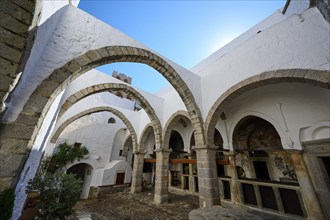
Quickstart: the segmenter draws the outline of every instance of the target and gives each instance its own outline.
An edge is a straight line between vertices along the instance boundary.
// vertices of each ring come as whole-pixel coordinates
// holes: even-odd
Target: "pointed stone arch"
[[[304,83],[315,86],[323,88],[330,89],[330,72],[328,71],[315,70],[301,69],[286,69],[282,70],[279,70],[267,72],[262,73],[246,79],[238,83],[233,86],[220,96],[210,109],[208,114],[206,118],[205,124],[206,140],[207,144],[214,145],[213,136],[215,127],[218,120],[223,117],[223,113],[226,107],[237,97],[251,90],[264,86],[274,84],[289,82]]]
[[[128,85],[120,83],[100,83],[102,84],[93,85],[85,88],[75,93],[68,97],[61,107],[59,114],[60,118],[65,112],[67,110],[73,105],[80,100],[88,96],[98,93],[105,92],[105,91],[124,92],[135,98],[140,102],[141,106],[146,112],[151,122],[151,125],[153,128],[155,136],[156,146],[157,150],[162,144],[162,129],[160,121],[154,109],[146,98],[142,94],[132,87]]]
[[[132,140],[133,146],[133,150],[138,149],[137,140],[137,136],[135,131],[134,128],[130,122],[125,116],[124,114],[117,110],[111,107],[107,106],[103,106],[99,107],[91,108],[79,113],[76,115],[68,119],[59,126],[52,136],[50,141],[51,143],[55,143],[58,138],[65,128],[74,121],[86,115],[99,112],[108,111],[112,113],[122,120],[123,122],[126,126],[130,133]]]

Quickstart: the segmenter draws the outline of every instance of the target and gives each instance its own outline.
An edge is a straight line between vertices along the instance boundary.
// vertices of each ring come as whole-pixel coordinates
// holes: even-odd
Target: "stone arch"
[[[8,1],[1,5],[1,17],[4,21],[1,25],[2,28],[1,33],[1,41],[0,51],[13,51],[13,52],[1,54],[1,74],[0,72],[1,80],[0,105],[0,120],[2,118],[6,100],[17,84],[19,80],[19,74],[26,64],[27,61],[30,54],[27,52],[33,47],[35,35],[40,16],[42,1],[32,0],[30,1],[14,1],[16,2]]]
[[[164,142],[164,148],[168,149],[169,147],[169,143],[171,135],[171,132],[175,126],[179,121],[181,119],[187,120],[190,121],[188,113],[185,111],[180,111],[182,110],[178,111],[171,116],[167,122],[164,129],[164,139],[163,144]],[[195,131],[194,132],[195,144],[197,143],[197,139]]]
[[[248,115],[240,119],[238,123],[234,127],[232,135],[232,141],[234,150],[272,150],[277,149],[275,150],[283,149],[280,136],[274,125],[268,121],[260,117],[252,115]]]
[[[248,78],[236,84],[230,88],[219,97],[210,109],[205,121],[206,143],[212,145],[213,143],[213,137],[214,131],[217,121],[221,118],[224,111],[227,106],[237,97],[249,91],[263,86],[287,82],[291,82],[304,83],[324,88],[330,89],[330,76],[329,71],[314,70],[302,69],[284,69],[280,70],[265,72]]]
[[[120,92],[124,92],[134,97],[139,101],[141,106],[146,112],[151,122],[151,126],[153,127],[155,134],[156,146],[157,150],[162,144],[162,129],[160,121],[156,114],[154,109],[147,100],[142,94],[132,87],[125,84],[117,83],[103,83],[87,87],[71,95],[67,99],[63,104],[59,113],[60,118],[65,112],[67,110],[73,105],[80,100],[86,97],[94,94],[103,92],[108,91]]]
[[[97,107],[86,110],[68,119],[59,126],[52,136],[50,142],[54,144],[62,132],[69,124],[78,119],[86,115],[90,114],[104,111],[108,111],[112,113],[122,120],[123,122],[126,126],[129,131],[132,138],[133,145],[133,149],[138,149],[137,142],[137,136],[135,131],[134,128],[130,122],[125,116],[124,114],[117,110],[111,107],[107,106],[100,106],[102,107]]]
[[[288,147],[286,142],[288,141],[287,137],[285,132],[278,122],[271,117],[266,114],[265,114],[258,112],[252,111],[248,111],[241,114],[234,120],[232,124],[228,129],[229,143],[230,141],[229,145],[232,145],[233,135],[235,129],[242,120],[242,119],[250,117],[254,117],[259,118],[267,122],[273,126],[279,135],[281,139],[281,145],[284,147]]]
[[[205,144],[203,122],[200,110],[191,91],[175,69],[165,60],[156,54],[145,49],[127,46],[109,46],[93,50],[91,50],[69,61],[61,67],[54,70],[38,87],[28,99],[16,121],[10,124],[6,125],[4,130],[1,135],[4,139],[11,138],[28,140],[29,144],[25,146],[32,145],[45,116],[50,106],[54,99],[63,89],[70,82],[81,74],[99,66],[116,62],[133,62],[146,64],[158,71],[166,78],[179,94],[183,101],[187,109],[195,131],[196,139],[196,145],[201,145]]]
[[[154,131],[153,127],[150,122],[149,124],[147,124],[141,134],[140,139],[140,143],[139,145],[140,149],[138,149],[142,152],[145,152],[146,150],[146,142],[148,137],[151,132],[155,132]]]

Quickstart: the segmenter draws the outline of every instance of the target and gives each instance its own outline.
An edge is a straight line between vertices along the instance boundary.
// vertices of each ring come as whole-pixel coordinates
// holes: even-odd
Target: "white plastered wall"
[[[207,113],[218,98],[222,94],[232,86],[247,78],[264,72],[282,69],[305,69],[330,70],[330,30],[329,25],[324,19],[317,8],[310,8],[301,15],[293,15],[255,34],[243,42],[232,50],[225,53],[217,53],[211,56],[192,69],[196,72],[202,74],[202,93],[204,98],[203,103],[204,113]],[[267,23],[271,21],[266,19]]]
[[[18,219],[21,214],[26,198],[26,194],[25,190],[29,180],[35,177],[35,175],[39,166],[40,161],[42,157],[50,137],[49,134],[51,134],[53,130],[55,125],[55,121],[59,103],[63,94],[63,92],[58,95],[58,96],[54,101],[50,108],[49,112],[47,114],[44,119],[44,121],[37,135],[32,147],[28,158],[21,173],[20,178],[16,186],[15,193],[15,201],[13,211],[12,219]]]
[[[105,83],[114,83],[125,84],[130,87],[131,87],[141,94],[149,103],[154,110],[157,116],[160,120],[163,118],[164,100],[163,98],[147,92],[141,89],[136,88],[133,86],[115,78],[110,76],[95,69],[93,69],[78,77],[72,82],[70,84],[66,89],[66,91],[61,101],[61,105],[73,94],[85,88],[95,85]],[[120,106],[125,107],[129,109],[134,109],[134,103],[127,99],[116,99],[121,101],[111,100],[112,105]]]
[[[329,91],[326,89],[300,83],[280,83],[282,84],[270,85],[250,91],[236,98],[224,111],[227,117],[226,122],[227,136],[225,136],[224,126],[220,127],[220,132],[224,140],[224,148],[232,150],[233,146],[232,140],[234,129],[238,122],[243,118],[250,115],[259,117],[265,119],[273,125],[281,137],[282,145],[284,149],[302,149],[300,137],[300,132],[301,128],[308,127],[320,122],[329,121],[330,113],[329,105],[330,95]],[[223,123],[223,121],[219,121],[218,123]]]
[[[131,179],[132,172],[132,168],[130,166],[126,161],[120,160],[116,160],[111,162],[105,167],[104,174],[102,180],[102,186],[113,185],[116,183],[116,178],[117,173],[121,172],[125,172],[125,176],[124,183],[130,183]]]
[[[59,68],[69,61],[80,55],[84,54],[88,51],[108,46],[130,46],[148,50],[158,55],[168,62],[177,72],[186,83],[194,95],[196,101],[200,106],[202,102],[201,98],[200,77],[151,50],[142,44],[79,9],[69,5],[62,8],[40,26],[35,43],[23,74],[21,80],[18,84],[12,96],[13,98],[9,104],[10,108],[6,112],[3,118],[4,123],[8,123],[14,121],[17,117],[30,96],[38,85],[52,73],[55,69]]]
[[[112,96],[114,96],[109,93],[99,93],[87,97],[81,100],[76,103],[63,114],[63,115],[59,120],[54,131],[56,131],[65,121],[74,116],[86,110],[97,107],[104,106],[108,106],[114,108],[119,111],[126,116],[126,117],[131,123],[134,129],[135,130],[136,130],[140,127],[139,124],[140,122],[138,117],[139,113],[131,110],[120,107],[115,107],[111,105],[112,104],[108,102],[107,97]]]

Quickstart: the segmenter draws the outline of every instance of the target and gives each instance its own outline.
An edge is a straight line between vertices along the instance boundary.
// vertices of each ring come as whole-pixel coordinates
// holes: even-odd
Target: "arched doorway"
[[[93,169],[91,165],[84,163],[80,163],[72,166],[68,169],[67,169],[66,173],[69,174],[71,173],[75,175],[75,177],[81,179],[83,182],[82,192],[80,198],[81,199],[87,199],[89,195],[89,191],[91,183]]]

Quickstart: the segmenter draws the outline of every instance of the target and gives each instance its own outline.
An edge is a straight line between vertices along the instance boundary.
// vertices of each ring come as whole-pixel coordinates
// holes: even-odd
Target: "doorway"
[[[254,168],[255,170],[256,178],[262,180],[270,180],[270,178],[268,170],[267,163],[264,161],[253,161]]]

